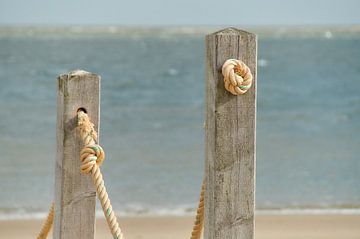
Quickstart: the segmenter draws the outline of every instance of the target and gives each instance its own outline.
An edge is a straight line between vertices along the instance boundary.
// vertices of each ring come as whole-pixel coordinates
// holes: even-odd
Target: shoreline
[[[257,215],[255,221],[255,234],[257,239],[298,239],[303,238],[312,239],[325,238],[330,239],[334,238],[351,239],[360,238],[360,215],[261,215]],[[134,217],[123,217],[118,220],[127,239],[166,239],[170,238],[177,239],[189,238],[191,231],[194,218],[189,216],[149,216],[143,217],[138,216]],[[20,219],[18,220],[6,220],[0,221],[0,237],[10,239],[20,239],[35,238],[42,224],[43,219]],[[104,219],[98,218],[96,224],[96,239],[103,239],[111,237]]]
[[[313,216],[322,215],[327,216],[339,215],[360,216],[360,208],[300,208],[296,209],[290,208],[286,208],[282,209],[259,209],[255,211],[255,216],[293,216],[297,215],[302,216]],[[119,210],[121,211],[115,211],[115,213],[123,218],[146,218],[169,217],[195,217],[196,211],[192,211],[184,210],[183,212],[179,212],[179,210],[175,210],[172,214],[171,211],[167,211],[167,213],[157,212],[142,213],[130,212],[126,212]],[[47,216],[48,211],[38,212],[25,212],[19,209],[19,212],[9,213],[0,213],[0,222],[4,221],[21,220],[39,220]],[[96,218],[100,220],[104,218],[103,211],[99,209],[96,213]]]

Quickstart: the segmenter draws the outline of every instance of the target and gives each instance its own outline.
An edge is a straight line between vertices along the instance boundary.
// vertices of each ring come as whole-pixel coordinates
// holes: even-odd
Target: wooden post
[[[55,180],[55,213],[53,239],[93,239],[95,226],[95,203],[96,195],[95,188],[89,175],[82,175],[80,172],[80,151],[83,145],[77,127],[77,110],[81,108],[85,109],[95,126],[96,131],[99,132],[99,111],[100,89],[100,78],[98,75],[83,71],[78,70],[62,75],[58,77],[57,120],[57,148]]]
[[[209,239],[250,239],[254,238],[255,181],[256,102],[257,36],[251,33],[232,28],[229,28],[206,36],[206,131],[205,135],[206,159],[206,182],[205,205],[205,223],[204,238]],[[240,59],[249,66],[254,78],[252,87],[243,95],[235,96],[225,90],[221,69],[224,62],[230,58]]]

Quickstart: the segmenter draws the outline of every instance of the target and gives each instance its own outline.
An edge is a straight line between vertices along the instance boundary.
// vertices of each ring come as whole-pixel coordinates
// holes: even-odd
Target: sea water
[[[107,156],[102,168],[107,188],[115,210],[129,215],[176,215],[192,213],[196,207],[204,169],[204,94],[205,90],[204,63],[205,55],[204,32],[197,29],[177,30],[123,30],[111,27],[108,32],[87,31],[80,28],[54,29],[49,32],[40,30],[26,29],[22,31],[7,28],[0,30],[0,218],[23,217],[34,217],[46,213],[54,194],[54,181],[56,106],[56,79],[59,74],[75,69],[83,69],[101,75],[101,141]],[[324,30],[290,33],[283,29],[271,29],[259,34],[258,62],[257,157],[256,201],[258,212],[270,211],[276,213],[300,210],[315,212],[323,209],[339,211],[360,208],[360,48],[360,34],[349,30],[348,34],[337,34]]]

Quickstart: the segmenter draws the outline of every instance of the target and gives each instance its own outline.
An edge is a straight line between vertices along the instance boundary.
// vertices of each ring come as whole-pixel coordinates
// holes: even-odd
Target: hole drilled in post
[[[79,109],[78,107],[77,113],[81,111],[85,113],[87,113],[87,111],[84,107],[80,107]]]

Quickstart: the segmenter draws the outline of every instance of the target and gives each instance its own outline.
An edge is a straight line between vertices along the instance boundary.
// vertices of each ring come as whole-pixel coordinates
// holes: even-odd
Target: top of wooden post
[[[213,33],[207,35],[249,35],[256,36],[256,34],[242,30],[232,27],[228,27],[230,28],[226,28]]]
[[[61,78],[66,77],[70,78],[84,76],[93,76],[98,77],[98,75],[94,73],[88,72],[84,70],[78,69],[74,70],[73,70],[65,74],[62,74],[58,77]]]

